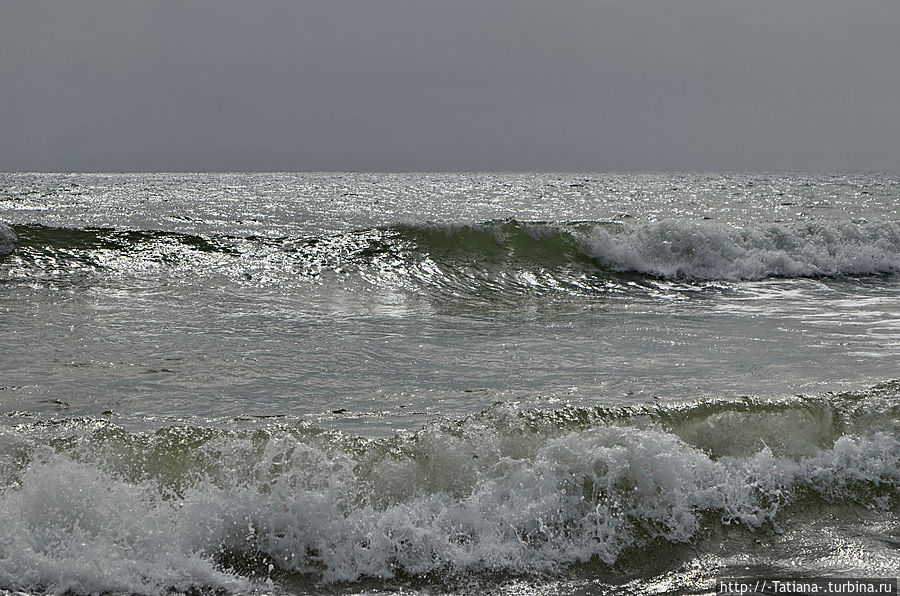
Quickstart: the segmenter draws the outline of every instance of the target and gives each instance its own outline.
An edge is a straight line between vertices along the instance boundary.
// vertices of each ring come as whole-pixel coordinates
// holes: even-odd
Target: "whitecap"
[[[900,270],[900,224],[888,222],[865,224],[843,223],[796,226],[773,224],[742,228],[710,222],[663,221],[647,225],[612,229],[607,226],[596,226],[586,239],[583,251],[614,271],[631,271],[671,279],[704,280],[758,280],[773,277],[813,277],[894,273]]]

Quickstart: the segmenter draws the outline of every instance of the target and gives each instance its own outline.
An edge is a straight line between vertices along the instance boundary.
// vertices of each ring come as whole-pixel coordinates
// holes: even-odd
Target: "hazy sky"
[[[284,1],[238,0],[0,0],[0,171],[37,170],[144,171],[253,170],[894,170],[900,169],[900,3],[896,0],[359,0]]]

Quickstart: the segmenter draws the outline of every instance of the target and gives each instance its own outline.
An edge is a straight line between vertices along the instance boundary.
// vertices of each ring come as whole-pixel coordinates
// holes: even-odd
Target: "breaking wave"
[[[45,277],[104,271],[133,275],[221,275],[242,283],[319,281],[331,275],[354,275],[373,283],[459,294],[483,291],[517,292],[548,291],[595,294],[621,282],[621,276],[643,276],[689,282],[759,280],[768,278],[831,277],[889,274],[900,272],[900,226],[894,222],[785,225],[771,224],[740,228],[712,222],[670,221],[639,225],[596,222],[543,223],[504,220],[473,224],[430,224],[400,225],[326,235],[289,238],[202,236],[159,231],[122,231],[110,229],[62,229],[33,225],[16,227],[19,249],[12,267],[16,277]],[[0,228],[0,251],[10,252],[16,233]]]
[[[683,544],[710,527],[729,525],[760,532],[775,524],[788,525],[798,510],[848,502],[886,511],[900,507],[900,381],[859,393],[770,401],[747,399],[652,407],[539,410],[524,411],[502,403],[469,418],[430,425],[417,432],[378,440],[349,436],[303,423],[253,427],[236,430],[184,424],[136,433],[102,418],[23,423],[0,432],[0,589],[82,593],[119,592],[150,594],[205,588],[242,592],[288,572],[327,582],[352,582],[365,578],[390,578],[400,574],[557,573],[576,563],[617,564],[656,543]]]
[[[739,229],[719,224],[688,222],[662,222],[650,225],[610,230],[598,226],[591,232],[588,253],[606,266],[617,271],[632,271],[660,277],[691,280],[756,280],[773,277],[810,277],[878,274],[900,272],[900,227],[895,223],[808,225],[796,226],[770,225]]]

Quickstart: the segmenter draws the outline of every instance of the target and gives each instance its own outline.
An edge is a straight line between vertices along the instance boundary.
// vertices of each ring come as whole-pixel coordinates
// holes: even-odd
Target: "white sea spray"
[[[113,459],[38,448],[19,479],[0,494],[0,586],[6,589],[91,592],[112,591],[153,594],[199,586],[246,590],[254,581],[246,571],[223,568],[220,558],[224,552],[288,571],[313,574],[327,581],[353,581],[365,577],[389,578],[404,573],[505,571],[515,573],[546,573],[592,559],[612,564],[626,551],[659,540],[682,544],[694,538],[711,515],[724,523],[756,528],[773,521],[806,490],[827,499],[865,499],[867,487],[887,487],[887,497],[900,486],[900,440],[886,432],[841,436],[831,445],[801,457],[778,454],[766,445],[749,454],[715,457],[665,430],[603,424],[575,431],[535,432],[502,420],[502,411],[489,424],[469,423],[457,430],[432,427],[388,449],[370,446],[362,454],[327,446],[291,433],[272,435],[259,450],[258,438],[221,435],[184,461],[216,457],[221,466],[187,470],[174,489],[169,476],[153,479],[151,471],[128,478]]]
[[[661,277],[694,280],[756,280],[772,277],[800,277],[854,275],[890,273],[900,270],[900,225],[890,222],[859,224],[849,222],[794,226],[775,224],[739,228],[719,223],[669,220],[652,224],[614,229],[604,226],[596,226],[585,240],[585,252],[613,270],[637,272]]]

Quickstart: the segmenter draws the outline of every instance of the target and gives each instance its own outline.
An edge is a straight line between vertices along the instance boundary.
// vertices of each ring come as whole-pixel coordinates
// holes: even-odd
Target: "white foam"
[[[15,244],[17,240],[17,236],[9,226],[1,222],[0,223],[0,256],[7,254],[13,251]]]
[[[70,592],[78,594],[108,592],[158,594],[172,588],[182,591],[196,585],[237,589],[248,586],[248,582],[218,569],[207,554],[198,552],[196,536],[183,536],[184,523],[183,503],[167,500],[149,483],[133,484],[114,477],[95,466],[76,462],[64,456],[44,452],[26,471],[18,488],[4,493],[0,501],[0,585],[3,589],[42,590],[55,593]]]
[[[886,222],[867,224],[840,223],[791,226],[774,224],[742,229],[711,222],[662,221],[654,224],[616,229],[596,226],[586,239],[585,252],[613,270],[637,272],[667,278],[678,278],[694,280],[756,280],[772,277],[806,277],[890,273],[900,271],[900,225]]]
[[[611,564],[627,549],[656,538],[677,542],[691,540],[709,513],[728,523],[757,527],[770,521],[799,494],[809,490],[826,498],[865,499],[869,487],[900,485],[900,441],[886,432],[864,437],[847,436],[805,458],[776,457],[767,447],[749,456],[715,458],[662,430],[604,426],[559,435],[471,424],[460,430],[428,429],[409,440],[384,449],[369,448],[362,454],[312,444],[290,433],[271,437],[259,452],[258,438],[231,438],[207,446],[223,464],[218,472],[183,479],[189,486],[174,493],[149,477],[131,481],[111,469],[110,461],[81,462],[41,448],[15,486],[0,494],[0,588],[83,593],[108,591],[155,594],[201,585],[246,591],[253,581],[216,565],[221,552],[259,558],[282,569],[316,574],[329,581],[352,581],[362,577],[392,577],[399,569],[408,572],[501,570],[522,573],[551,571],[594,557]],[[248,469],[248,453],[256,455]]]

